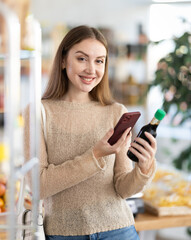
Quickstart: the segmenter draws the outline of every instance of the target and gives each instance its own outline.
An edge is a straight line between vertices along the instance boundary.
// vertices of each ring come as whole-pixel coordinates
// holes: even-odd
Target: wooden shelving
[[[167,216],[161,217],[153,215],[150,214],[146,212],[147,213],[139,214],[135,219],[135,227],[137,231],[154,230],[158,230],[158,229],[175,227],[190,226],[191,224],[191,215],[173,216]]]

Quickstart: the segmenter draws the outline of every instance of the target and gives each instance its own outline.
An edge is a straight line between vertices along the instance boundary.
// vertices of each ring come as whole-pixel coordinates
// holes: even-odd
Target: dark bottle
[[[153,118],[150,123],[142,127],[137,136],[138,137],[139,137],[145,140],[150,144],[150,142],[148,138],[146,137],[145,132],[149,132],[152,136],[156,137],[157,133],[156,132],[158,126],[160,122],[164,117],[166,114],[162,109],[158,109],[155,114]],[[137,157],[129,150],[128,149],[127,155],[132,161],[137,162],[139,161]]]

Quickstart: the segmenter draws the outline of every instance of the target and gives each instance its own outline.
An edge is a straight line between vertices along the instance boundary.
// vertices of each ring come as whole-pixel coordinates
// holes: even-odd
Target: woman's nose
[[[89,74],[94,74],[95,72],[95,66],[93,62],[87,62],[86,68],[86,72]]]

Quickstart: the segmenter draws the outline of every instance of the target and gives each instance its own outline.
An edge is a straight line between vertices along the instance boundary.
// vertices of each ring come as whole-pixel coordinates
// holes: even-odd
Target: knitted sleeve
[[[93,176],[97,173],[105,169],[106,165],[105,160],[102,158],[96,159],[93,154],[92,148],[89,149],[80,156],[77,156],[73,159],[69,159],[65,162],[59,165],[49,164],[48,159],[46,148],[46,144],[44,136],[44,131],[42,121],[41,124],[41,128],[40,137],[41,139],[39,159],[40,157],[40,198],[44,199],[57,193],[73,186]],[[29,107],[27,107],[24,114],[25,123],[24,130],[24,149],[25,161],[28,161],[30,158],[30,126]],[[31,176],[28,174],[27,178],[29,186],[31,186]]]
[[[115,189],[118,195],[125,199],[130,197],[135,194],[143,190],[146,185],[151,182],[151,181],[154,176],[154,175],[156,168],[155,159],[152,165],[149,172],[147,175],[143,174],[137,164],[135,162],[135,166],[133,168],[133,162],[128,158],[127,153],[128,149],[130,146],[130,141],[116,156],[115,164],[114,169],[114,183]],[[121,115],[125,112],[127,112],[127,110],[122,104],[121,107],[120,105]]]

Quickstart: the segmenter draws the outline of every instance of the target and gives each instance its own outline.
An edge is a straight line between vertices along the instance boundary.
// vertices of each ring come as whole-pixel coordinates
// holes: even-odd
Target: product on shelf
[[[24,201],[24,205],[25,209],[32,209],[32,193],[28,190],[26,188],[25,192]]]
[[[8,210],[8,196],[9,192],[8,188],[9,170],[9,163],[8,161],[9,157],[9,153],[8,148],[5,144],[1,143],[0,146],[0,213],[9,211]],[[15,183],[15,204],[17,204],[19,197],[21,182],[22,181],[18,180]]]
[[[19,19],[21,26],[21,47],[23,47],[24,38],[26,34],[26,24],[25,20],[29,11],[30,7],[30,1],[28,0],[3,0],[4,3],[13,11],[14,11],[19,18]],[[7,32],[6,23],[3,17],[3,16],[0,15],[0,24],[1,22],[0,29],[0,33],[1,37],[0,52],[2,53],[6,52],[7,48],[8,36]]]
[[[144,191],[143,199],[145,200],[146,209],[155,214],[160,215],[180,215],[191,214],[191,182],[189,178],[185,174],[174,169],[169,169],[169,167],[160,166],[157,171],[153,180],[149,187]]]
[[[6,211],[7,199],[6,195],[7,193],[7,181],[8,165],[8,161],[7,163],[8,157],[8,149],[5,144],[2,144],[1,142],[0,147],[0,213]]]

